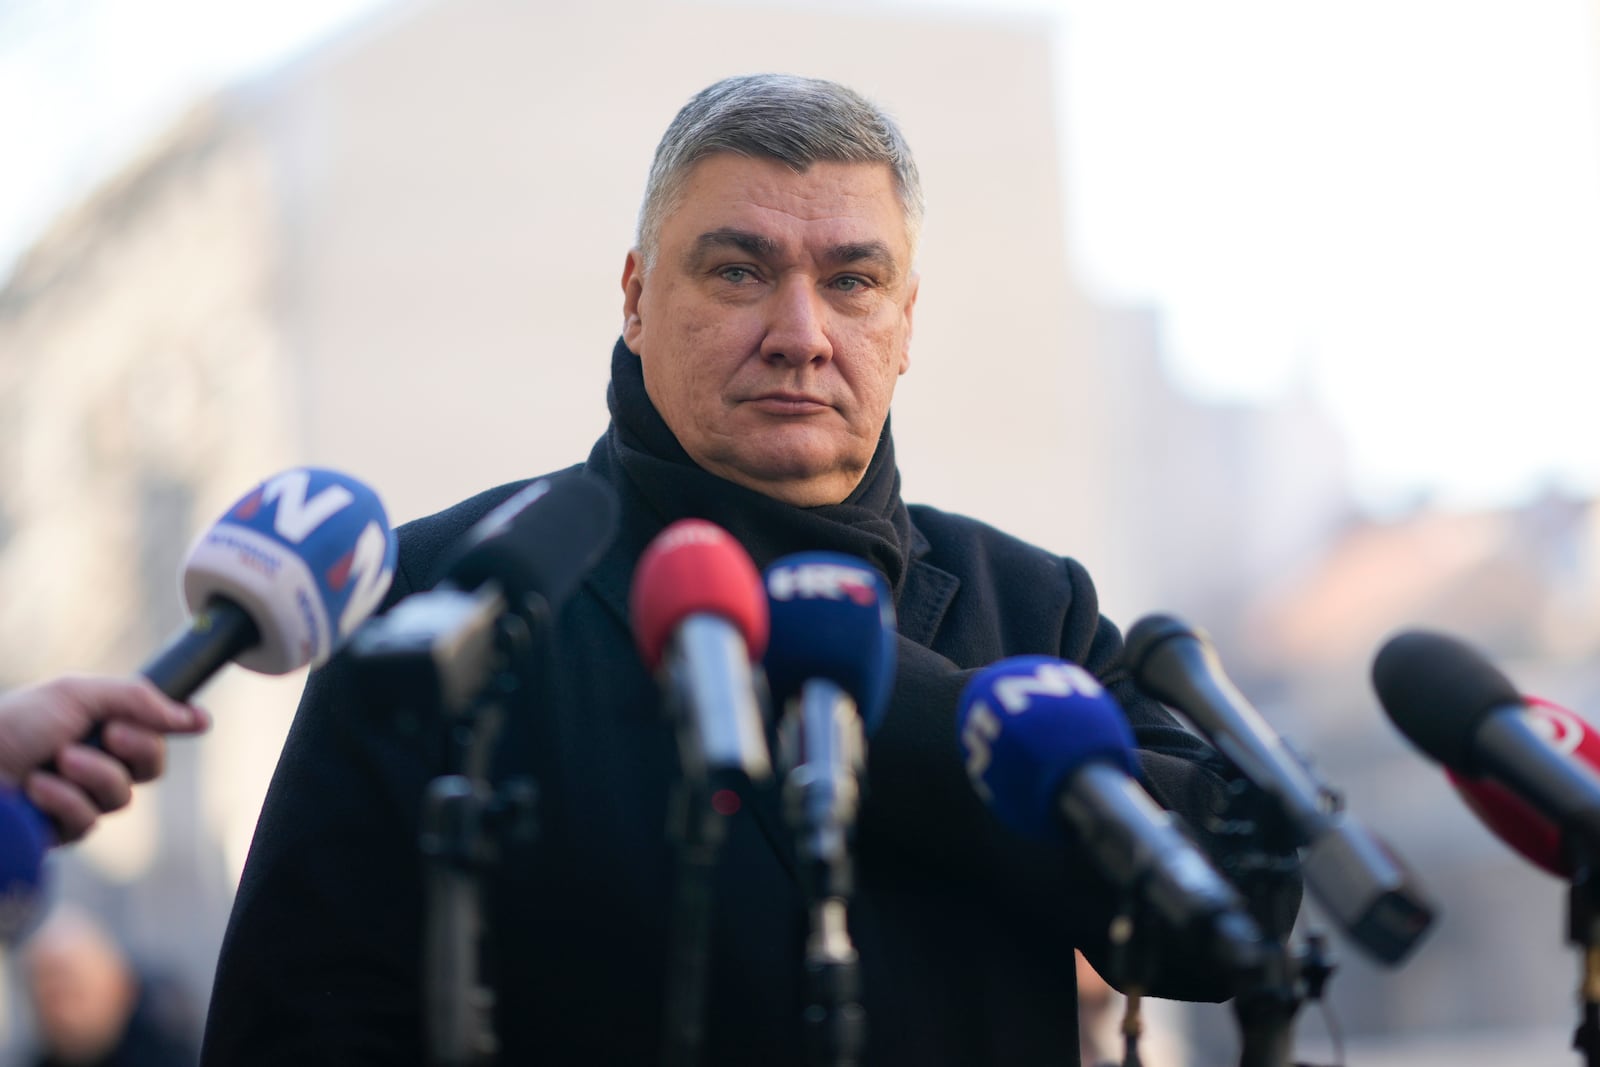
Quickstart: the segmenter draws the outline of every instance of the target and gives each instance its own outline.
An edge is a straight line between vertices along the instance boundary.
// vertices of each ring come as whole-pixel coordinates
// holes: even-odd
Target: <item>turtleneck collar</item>
[[[811,508],[796,507],[715,476],[695,464],[655,408],[646,391],[639,358],[619,339],[614,348],[607,400],[613,422],[589,459],[589,467],[605,467],[618,487],[637,495],[664,525],[688,517],[704,518],[725,528],[742,543],[762,569],[781,556],[802,551],[836,551],[867,560],[885,575],[898,601],[904,582],[912,538],[909,515],[901,497],[890,426],[886,420],[878,446],[860,483],[842,503]]]

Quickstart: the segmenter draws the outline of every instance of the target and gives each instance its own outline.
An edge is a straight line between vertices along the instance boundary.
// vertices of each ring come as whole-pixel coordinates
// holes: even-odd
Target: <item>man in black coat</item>
[[[923,206],[915,165],[893,121],[848,89],[816,80],[759,75],[722,81],[695,96],[666,131],[651,171],[636,246],[625,260],[623,335],[612,353],[611,424],[581,468],[616,491],[621,529],[538,646],[532,684],[495,748],[495,780],[530,774],[539,788],[537,836],[508,843],[489,886],[485,965],[503,1063],[646,1064],[659,1057],[676,860],[666,830],[679,755],[654,682],[634,652],[626,604],[635,564],[651,538],[680,517],[704,517],[734,534],[761,568],[789,552],[830,549],[868,561],[887,579],[899,623],[895,688],[885,721],[870,743],[850,932],[859,951],[869,1064],[1076,1064],[1074,946],[1104,963],[1114,895],[1080,853],[1021,841],[994,823],[967,783],[953,726],[958,697],[975,670],[1012,654],[1049,654],[1085,665],[1121,701],[1134,727],[1149,790],[1203,832],[1225,803],[1223,770],[1213,753],[1127,680],[1118,631],[1101,617],[1085,570],[973,520],[902,502],[888,417],[895,380],[908,369],[918,278],[911,268]],[[425,1058],[422,1010],[423,867],[417,845],[422,791],[441,770],[439,723],[389,713],[339,657],[311,679],[263,810],[219,964],[204,1054],[207,1064],[421,1063]],[[770,795],[757,794],[730,821],[714,884],[705,1060],[716,1065],[804,1063],[802,957],[807,921],[791,836]],[[451,544],[520,486],[511,484],[404,527],[392,602],[441,581]],[[1228,988],[1206,961],[1172,952],[1153,991],[1197,1000],[1225,998]]]

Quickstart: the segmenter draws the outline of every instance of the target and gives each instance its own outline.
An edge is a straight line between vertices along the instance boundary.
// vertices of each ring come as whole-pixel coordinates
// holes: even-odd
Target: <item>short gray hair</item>
[[[887,164],[893,174],[913,252],[917,245],[924,209],[920,178],[909,147],[894,120],[855,91],[831,81],[780,74],[757,74],[725,78],[698,92],[677,114],[659,142],[649,175],[638,223],[637,241],[647,268],[654,263],[661,224],[677,197],[690,170],[707,155],[724,152],[779,161],[801,173],[818,161]]]

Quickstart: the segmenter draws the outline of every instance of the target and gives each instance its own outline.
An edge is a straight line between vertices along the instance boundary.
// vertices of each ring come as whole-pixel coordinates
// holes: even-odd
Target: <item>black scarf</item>
[[[665,524],[687,517],[703,518],[728,530],[751,554],[758,568],[764,568],[778,558],[799,551],[835,551],[864,559],[885,574],[898,603],[912,539],[909,515],[902,499],[888,420],[862,481],[842,503],[801,509],[713,475],[695,464],[655,408],[646,391],[639,358],[619,339],[614,349],[607,397],[612,423],[589,457],[588,466],[623,490],[637,496]]]

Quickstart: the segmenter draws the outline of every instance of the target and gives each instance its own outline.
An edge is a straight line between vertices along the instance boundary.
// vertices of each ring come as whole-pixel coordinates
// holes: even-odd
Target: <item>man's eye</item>
[[[719,275],[723,280],[738,284],[751,280],[753,276],[751,271],[743,267],[727,267],[719,270]]]
[[[867,288],[867,282],[860,277],[847,275],[834,279],[834,288],[847,292],[856,292]]]

